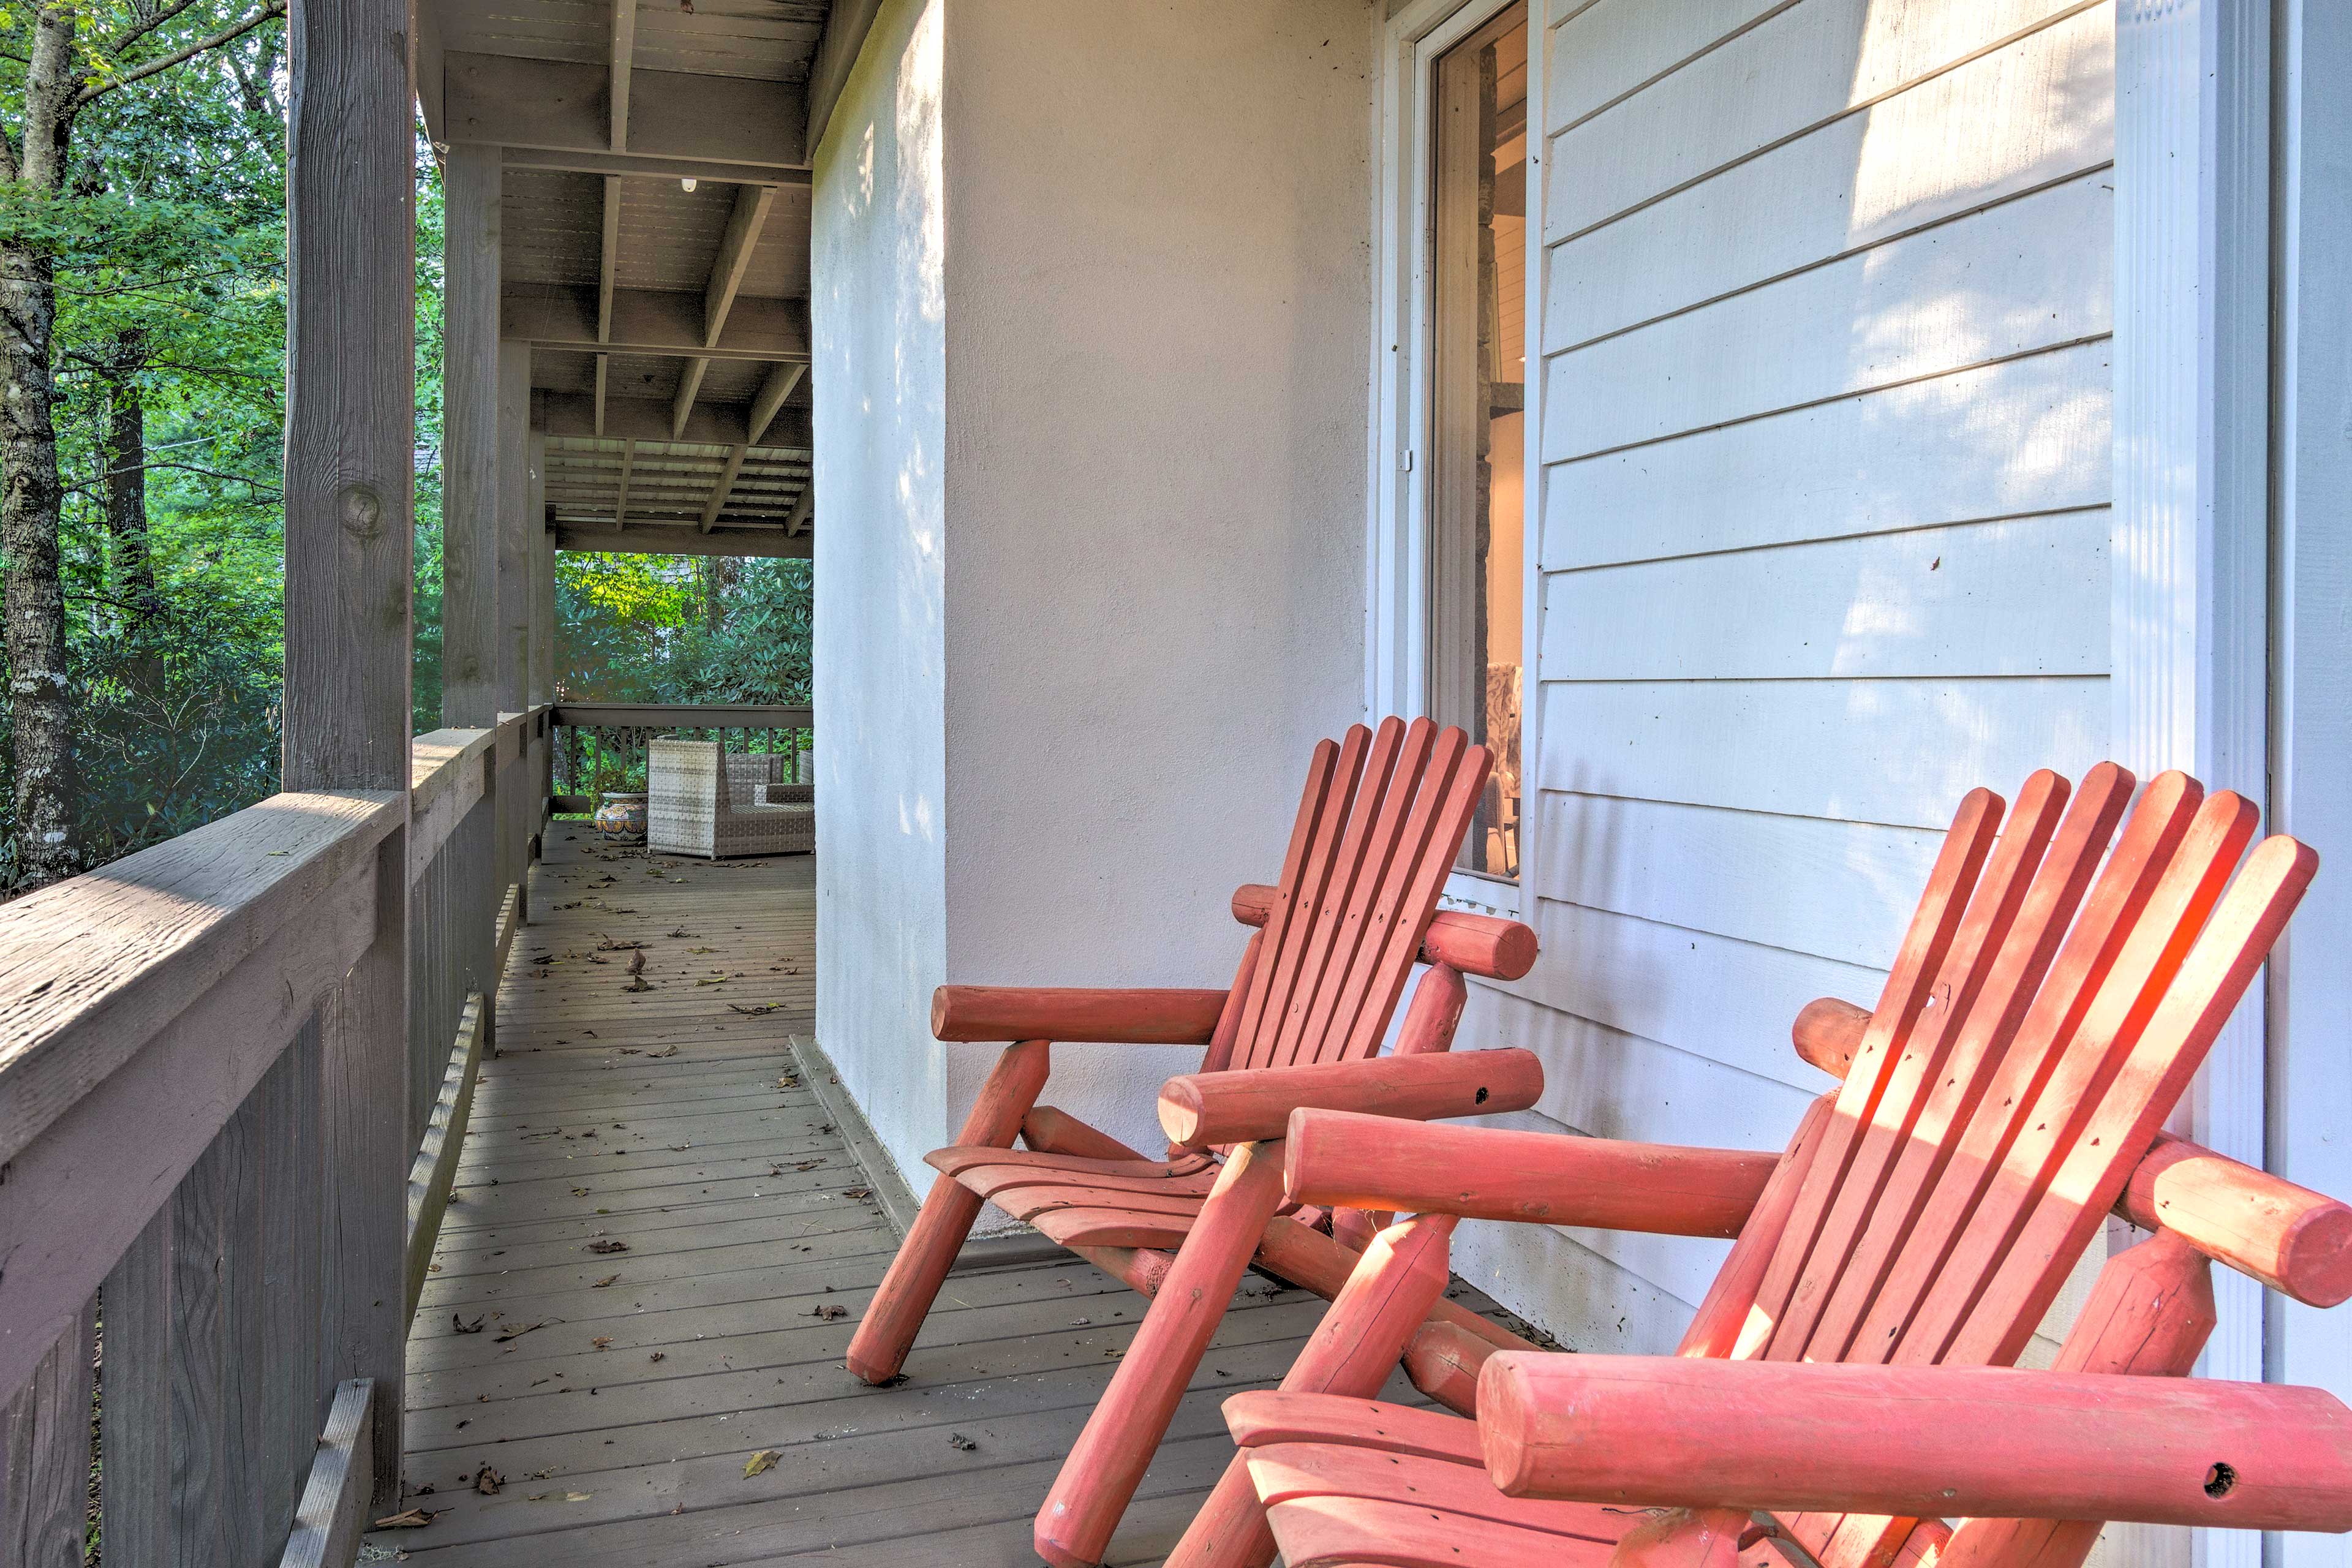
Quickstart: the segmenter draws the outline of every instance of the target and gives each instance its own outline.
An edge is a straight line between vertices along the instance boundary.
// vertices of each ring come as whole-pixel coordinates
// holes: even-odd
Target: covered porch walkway
[[[516,942],[497,1008],[499,1058],[484,1065],[457,1187],[411,1333],[404,1505],[434,1514],[423,1528],[375,1531],[366,1555],[445,1568],[753,1563],[825,1554],[827,1562],[912,1564],[1031,1563],[1031,1516],[1142,1314],[1143,1300],[1091,1267],[1019,1244],[952,1278],[899,1387],[868,1389],[841,1364],[849,1336],[897,1244],[848,1106],[807,1047],[814,1000],[814,861],[806,857],[709,864],[606,848],[582,827],[555,824],[531,882],[531,922]],[[1232,1451],[1216,1407],[1229,1393],[1276,1383],[1324,1308],[1317,1297],[1248,1279],[1118,1540],[1114,1563],[1150,1563],[1171,1546]],[[629,956],[645,952],[644,991],[630,989]],[[1391,1397],[1419,1399],[1399,1377]]]

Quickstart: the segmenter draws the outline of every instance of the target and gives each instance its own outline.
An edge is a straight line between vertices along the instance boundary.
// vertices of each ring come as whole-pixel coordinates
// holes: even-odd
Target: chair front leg
[[[982,1199],[944,1173],[935,1179],[907,1237],[863,1317],[849,1347],[846,1363],[853,1373],[869,1384],[881,1384],[896,1377],[982,1205]],[[986,1081],[960,1133],[959,1147],[1010,1147],[1049,1075],[1049,1043],[1040,1038],[1007,1047]]]
[[[1216,1184],[1160,1284],[1132,1343],[1060,1471],[1036,1521],[1034,1541],[1039,1555],[1058,1568],[1090,1568],[1098,1563],[1283,1196],[1283,1144],[1279,1140],[1237,1147],[1219,1173]]]
[[[1279,1386],[1286,1393],[1316,1393],[1370,1398],[1377,1394],[1444,1291],[1449,1278],[1448,1242],[1456,1221],[1452,1215],[1425,1214],[1381,1232]],[[1238,1452],[1166,1563],[1166,1568],[1267,1568],[1277,1549],[1243,1456]]]

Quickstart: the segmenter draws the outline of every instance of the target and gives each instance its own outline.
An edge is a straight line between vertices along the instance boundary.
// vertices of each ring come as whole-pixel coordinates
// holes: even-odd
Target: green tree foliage
[[[285,60],[283,24],[272,19],[124,91],[98,93],[78,115],[65,188],[38,201],[0,180],[0,238],[35,247],[55,276],[54,418],[61,489],[58,537],[68,667],[79,701],[75,825],[82,862],[93,866],[253,804],[278,788],[282,648]],[[627,701],[805,701],[809,689],[809,575],[806,563],[747,562],[722,574],[685,557],[559,555],[558,687],[564,697]],[[440,727],[443,201],[432,150],[419,141],[414,719],[419,731]],[[20,125],[35,7],[0,1],[0,121]],[[199,0],[142,37],[152,58],[250,12],[256,1]],[[82,7],[80,28],[107,39],[171,7],[173,0],[112,0]],[[0,745],[0,815],[16,797],[13,752]],[[0,863],[0,888],[20,880],[14,863]],[[100,72],[127,68],[97,52]]]

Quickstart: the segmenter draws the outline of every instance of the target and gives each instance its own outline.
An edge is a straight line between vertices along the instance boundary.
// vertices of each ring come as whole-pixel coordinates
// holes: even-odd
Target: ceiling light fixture
[[[682,177],[680,182],[682,190],[688,193],[692,193],[697,189],[698,180],[692,176]]]

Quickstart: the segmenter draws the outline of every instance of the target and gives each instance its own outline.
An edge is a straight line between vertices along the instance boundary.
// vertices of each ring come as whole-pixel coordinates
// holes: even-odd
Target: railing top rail
[[[10,1158],[316,899],[361,868],[379,841],[404,818],[404,801],[397,792],[288,793],[0,908],[0,1162]]]
[[[813,709],[806,705],[762,704],[677,704],[566,703],[554,704],[554,722],[574,728],[726,728],[772,729],[813,727]]]

